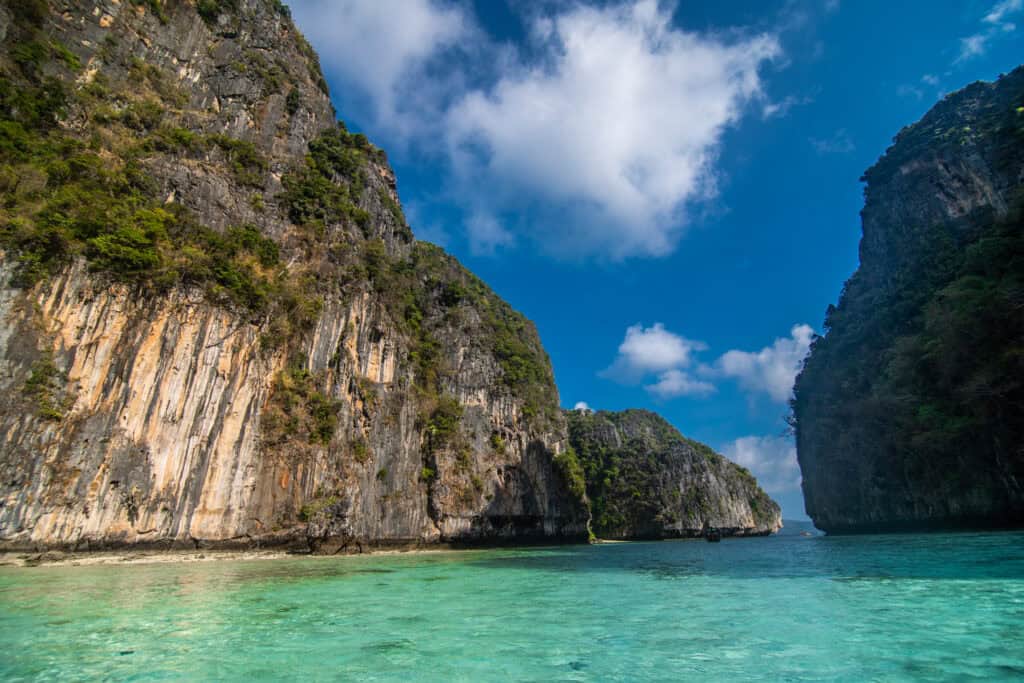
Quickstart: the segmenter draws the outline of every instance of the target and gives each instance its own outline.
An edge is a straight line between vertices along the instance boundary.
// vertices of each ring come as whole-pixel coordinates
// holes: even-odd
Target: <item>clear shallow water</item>
[[[80,567],[0,568],[0,675],[1,679],[232,680],[274,679],[333,680],[465,680],[581,681],[696,680],[1024,680],[1024,533],[831,538],[780,537],[702,542],[638,543],[544,549],[471,551],[422,555],[211,562],[194,564]]]

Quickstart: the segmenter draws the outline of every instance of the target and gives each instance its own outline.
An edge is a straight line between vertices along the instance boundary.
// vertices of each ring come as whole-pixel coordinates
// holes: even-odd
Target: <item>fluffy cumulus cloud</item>
[[[381,126],[397,129],[400,134],[413,134],[411,128],[418,125],[416,118],[402,115],[401,108],[416,109],[426,95],[421,77],[417,87],[411,86],[439,54],[472,39],[476,32],[475,26],[459,6],[426,0],[291,0],[289,4],[297,23],[316,48],[328,73],[341,76],[346,86],[359,88],[375,109],[369,113]],[[435,91],[443,86],[435,78],[428,90]]]
[[[652,327],[644,328],[640,323],[627,329],[624,341],[619,345],[619,354],[614,365],[606,372],[610,374],[636,376],[651,372],[657,372],[690,365],[693,352],[707,349],[704,343],[690,340],[666,330],[662,323],[655,323]]]
[[[576,411],[585,412],[593,412],[588,403],[581,401],[575,404],[573,409]]]
[[[724,131],[749,111],[776,117],[801,101],[790,97],[771,103],[762,89],[761,69],[782,54],[776,34],[735,31],[714,34],[684,31],[672,24],[674,3],[657,0],[622,0],[594,5],[558,2],[521,6],[529,34],[522,44],[499,43],[486,35],[467,4],[445,0],[291,0],[297,22],[319,52],[347,116],[355,118],[393,147],[409,145],[424,154],[445,156],[448,176],[443,185],[465,213],[464,228],[475,251],[484,253],[511,246],[525,236],[554,254],[611,259],[666,255],[674,249],[696,204],[715,195],[717,151]]]
[[[732,461],[750,470],[767,493],[775,495],[800,490],[801,476],[796,453],[796,449],[791,439],[783,437],[759,436],[748,436],[736,440],[722,449],[723,454]]]
[[[707,346],[701,342],[690,340],[669,331],[660,323],[647,328],[639,324],[629,327],[613,364],[600,374],[605,377],[627,384],[638,384],[654,376],[655,383],[646,385],[646,389],[659,398],[670,398],[685,395],[703,395],[714,391],[713,385],[693,378],[684,370],[692,365],[694,352],[705,350]]]
[[[1003,35],[1015,32],[1017,28],[1014,18],[1024,9],[1024,0],[1002,0],[991,6],[981,20],[981,30],[969,36],[960,39],[959,51],[955,63],[963,62],[984,54],[993,40]]]
[[[755,352],[732,350],[722,355],[708,373],[736,379],[743,388],[751,392],[767,394],[774,402],[785,403],[791,397],[794,381],[808,352],[814,337],[813,329],[809,325],[802,324],[792,327],[789,338],[778,338],[772,345]]]
[[[708,350],[708,345],[669,331],[661,322],[648,327],[638,324],[628,328],[613,363],[599,374],[604,377],[628,385],[643,384],[645,389],[657,398],[668,399],[683,396],[704,397],[717,391],[713,379],[729,379],[737,381],[742,389],[752,394],[764,394],[774,401],[784,404],[791,397],[795,378],[814,338],[813,328],[805,324],[794,325],[788,337],[776,339],[773,344],[758,351],[729,350],[711,364],[697,363],[697,353]]]
[[[682,31],[671,26],[672,7],[652,0],[600,7],[573,5],[561,13],[533,21],[532,38],[542,59],[513,65],[490,87],[466,93],[448,112],[448,139],[457,177],[473,184],[488,182],[487,204],[477,209],[499,213],[520,208],[523,195],[531,197],[538,211],[563,227],[543,236],[548,247],[583,249],[617,258],[638,255],[664,255],[673,249],[685,222],[686,203],[713,195],[715,154],[724,129],[739,119],[747,102],[762,97],[759,67],[781,53],[775,37],[758,35],[732,40]]]

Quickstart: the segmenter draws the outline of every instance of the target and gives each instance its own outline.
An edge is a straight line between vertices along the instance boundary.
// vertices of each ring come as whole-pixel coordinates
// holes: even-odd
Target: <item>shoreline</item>
[[[358,550],[344,550],[333,553],[319,553],[285,545],[267,548],[222,547],[206,548],[137,548],[125,547],[113,549],[71,550],[50,549],[46,550],[0,550],[0,567],[52,567],[188,563],[239,560],[244,561],[295,558],[316,558],[414,555],[475,550],[521,548],[556,547],[564,545],[587,545],[578,543],[468,544],[443,543],[426,545],[409,543],[386,546],[357,546]],[[598,537],[588,545],[610,545],[651,542],[694,541],[704,540],[699,535],[663,538],[606,539]],[[729,538],[757,538],[763,535],[737,535]]]
[[[555,547],[563,544],[545,545],[532,544],[520,546],[498,545],[489,546],[439,544],[430,546],[420,546],[381,548],[366,547],[362,552],[341,552],[330,554],[319,554],[308,551],[282,548],[258,549],[225,548],[203,549],[133,549],[64,551],[57,550],[35,551],[0,550],[0,569],[7,567],[26,568],[51,567],[192,563],[237,560],[245,561],[296,558],[345,558],[431,554],[492,549]],[[592,545],[625,544],[639,542],[631,539],[597,539]]]
[[[66,552],[60,551],[28,552],[0,551],[0,569],[7,567],[22,568],[84,566],[164,564],[233,561],[275,560],[290,558],[351,558],[373,556],[413,555],[446,552],[454,549],[442,546],[434,548],[382,549],[358,553],[316,554],[308,552],[299,552],[282,549],[265,549],[149,550],[110,550]]]

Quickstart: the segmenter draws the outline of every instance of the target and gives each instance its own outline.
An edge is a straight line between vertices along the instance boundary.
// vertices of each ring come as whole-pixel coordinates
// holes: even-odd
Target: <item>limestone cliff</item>
[[[0,3],[0,394],[0,548],[208,545],[305,544],[324,552],[386,544],[586,539],[588,510],[557,457],[567,437],[549,362],[533,326],[439,248],[414,240],[398,202],[395,178],[382,151],[337,123],[316,57],[277,0],[21,0]]]
[[[703,444],[688,440],[656,413],[640,410],[617,412],[566,411],[569,424],[570,442],[583,469],[587,491],[593,510],[593,530],[597,536],[610,539],[641,539],[690,537],[700,535],[705,525],[717,527],[726,535],[766,535],[779,530],[782,525],[780,508],[759,486],[749,471],[729,461]]]
[[[1003,527],[1024,525],[1024,222],[1020,216],[1024,200],[1024,67],[991,83],[975,83],[941,101],[917,123],[901,131],[888,151],[867,173],[859,269],[846,284],[837,307],[828,308],[825,337],[817,340],[796,383],[793,407],[807,512],[819,528],[836,533],[975,527]]]

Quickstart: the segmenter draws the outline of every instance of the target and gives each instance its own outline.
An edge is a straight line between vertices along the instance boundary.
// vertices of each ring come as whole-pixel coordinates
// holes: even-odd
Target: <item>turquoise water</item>
[[[402,681],[426,680],[616,681],[737,680],[1024,680],[1024,533],[841,538],[782,537],[704,542],[639,543],[523,550],[497,550],[354,558],[312,558],[127,566],[0,568],[0,675],[1,679],[226,680],[268,679]]]

